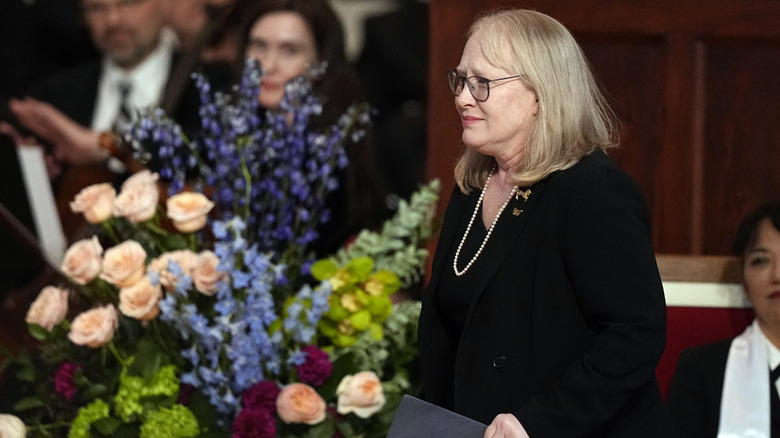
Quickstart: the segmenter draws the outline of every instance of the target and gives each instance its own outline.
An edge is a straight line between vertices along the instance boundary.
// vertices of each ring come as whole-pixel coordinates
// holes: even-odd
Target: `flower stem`
[[[112,241],[117,244],[121,242],[120,241],[112,225],[112,219],[111,219],[104,221],[100,224],[109,236]]]
[[[112,341],[105,345],[112,354],[113,354],[116,359],[122,366],[124,368],[128,367],[132,362],[132,359],[128,360],[124,359],[117,349],[113,341]]]

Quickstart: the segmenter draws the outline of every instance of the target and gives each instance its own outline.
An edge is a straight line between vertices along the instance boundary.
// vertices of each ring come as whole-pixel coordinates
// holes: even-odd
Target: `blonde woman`
[[[456,184],[447,207],[420,318],[418,336],[424,386],[421,395],[426,400],[489,425],[484,437],[627,437],[667,437],[674,433],[653,372],[664,348],[666,311],[662,286],[649,236],[650,226],[643,197],[634,181],[613,163],[604,151],[617,144],[612,114],[598,90],[582,52],[569,32],[551,17],[530,10],[504,10],[479,18],[472,26],[459,64],[447,73],[466,148],[455,169]]]

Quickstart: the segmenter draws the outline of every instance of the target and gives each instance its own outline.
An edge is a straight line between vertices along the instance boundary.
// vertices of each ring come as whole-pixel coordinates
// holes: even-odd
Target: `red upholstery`
[[[663,394],[665,396],[680,352],[689,347],[735,336],[741,333],[754,319],[753,309],[737,308],[683,307],[667,307],[667,342],[665,351],[656,370],[656,374]]]

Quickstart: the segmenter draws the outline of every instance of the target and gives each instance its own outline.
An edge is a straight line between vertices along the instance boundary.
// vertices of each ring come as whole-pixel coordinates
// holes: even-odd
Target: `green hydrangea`
[[[110,409],[108,404],[102,400],[99,399],[84,407],[80,408],[76,417],[73,421],[69,433],[68,438],[92,438],[89,429],[93,423],[101,419],[109,417],[109,413]]]
[[[176,367],[172,365],[168,365],[160,368],[154,376],[148,381],[138,376],[129,375],[125,368],[120,376],[120,385],[115,400],[115,413],[122,421],[127,422],[131,420],[134,416],[141,416],[143,413],[143,406],[141,401],[144,397],[157,396],[172,396],[176,394],[179,388],[179,380],[176,374]]]
[[[148,413],[140,429],[140,438],[180,438],[196,436],[199,432],[199,428],[197,420],[195,416],[189,409],[182,405],[176,404],[169,408],[164,408]]]

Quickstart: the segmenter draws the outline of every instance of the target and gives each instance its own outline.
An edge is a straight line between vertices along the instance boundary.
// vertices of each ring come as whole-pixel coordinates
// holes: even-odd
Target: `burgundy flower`
[[[271,381],[262,381],[247,389],[242,396],[242,404],[247,409],[260,409],[271,414],[275,413],[276,409],[276,400],[281,390],[277,385],[277,384]]]
[[[187,405],[195,389],[195,387],[189,384],[180,384],[179,395],[177,401],[178,404]]]
[[[81,365],[70,362],[63,362],[56,371],[54,377],[54,384],[56,392],[66,398],[66,400],[71,401],[76,394],[77,390],[73,381],[73,375],[81,369]]]
[[[244,408],[238,415],[233,423],[232,430],[232,438],[274,438],[276,431],[276,421],[272,412],[264,409],[248,408]]]
[[[309,345],[300,349],[308,355],[304,363],[297,367],[299,381],[315,387],[322,385],[330,376],[332,372],[333,366],[329,359],[329,355],[313,345]]]

